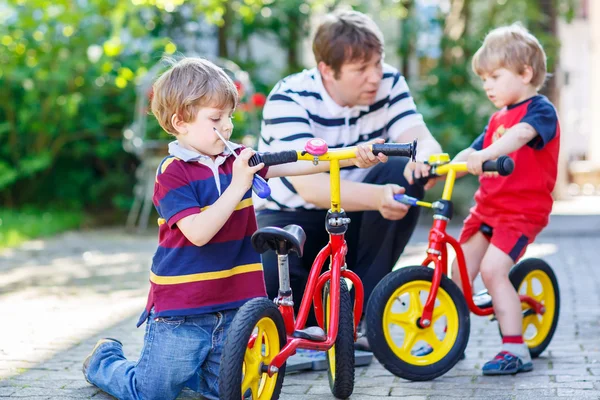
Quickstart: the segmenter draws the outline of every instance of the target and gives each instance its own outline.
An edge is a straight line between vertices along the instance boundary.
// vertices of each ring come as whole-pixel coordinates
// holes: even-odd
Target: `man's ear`
[[[183,134],[187,133],[187,123],[181,120],[178,115],[177,113],[174,113],[171,118],[171,123],[174,128],[178,133],[179,134]]]
[[[322,61],[320,61],[317,66],[318,69],[324,81],[330,82],[335,81],[335,73],[333,69]]]
[[[531,66],[527,65],[525,65],[522,73],[521,74],[522,79],[525,84],[530,84],[533,78],[533,69]]]

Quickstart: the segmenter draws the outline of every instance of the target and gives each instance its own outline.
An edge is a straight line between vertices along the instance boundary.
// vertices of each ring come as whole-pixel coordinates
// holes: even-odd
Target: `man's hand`
[[[384,218],[390,220],[398,220],[403,218],[409,212],[409,206],[406,205],[399,202],[394,199],[394,195],[404,193],[405,189],[399,185],[393,184],[385,184],[382,189],[378,207],[379,211]]]
[[[493,158],[491,154],[484,149],[480,151],[475,151],[469,154],[467,161],[467,168],[469,172],[474,175],[480,175],[483,173],[482,168],[482,164],[487,161]]]
[[[354,165],[360,168],[368,168],[381,162],[387,162],[388,158],[387,156],[380,153],[376,155],[371,151],[370,144],[380,143],[379,144],[386,142],[382,139],[376,139],[365,144],[357,145],[356,158],[351,160]]]
[[[410,185],[415,183],[413,177],[416,179],[429,176],[429,173],[431,166],[427,164],[420,162],[409,162],[406,166],[404,172],[404,176]],[[428,190],[434,186],[440,178],[431,178],[424,187],[425,190]]]

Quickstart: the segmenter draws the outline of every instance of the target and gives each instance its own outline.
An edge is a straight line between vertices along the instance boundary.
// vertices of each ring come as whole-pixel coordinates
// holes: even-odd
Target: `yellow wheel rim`
[[[404,284],[395,291],[386,304],[383,315],[383,329],[386,341],[389,347],[397,357],[407,363],[419,366],[431,365],[439,361],[447,355],[457,340],[459,327],[458,311],[450,295],[441,286],[438,290],[433,312],[431,325],[426,328],[418,327],[417,322],[422,314],[424,305],[431,287],[431,282],[427,281],[417,280]],[[418,350],[430,346],[430,351],[425,355],[420,355]]]
[[[544,305],[545,309],[545,314],[535,314],[529,315],[523,318],[523,338],[529,348],[533,348],[542,344],[551,329],[556,309],[556,300],[554,287],[550,278],[543,270],[533,270],[527,274],[519,286],[518,291],[519,294],[529,296]],[[526,303],[522,303],[522,310],[530,309]]]
[[[253,400],[260,399],[271,399],[273,393],[277,382],[278,373],[269,378],[267,373],[262,372],[262,366],[270,364],[271,360],[278,354],[281,348],[277,326],[273,320],[265,316],[256,324],[253,334],[257,336],[252,348],[248,347],[245,354],[242,369],[242,396],[250,389]]]
[[[327,352],[329,364],[329,370],[335,379],[335,373],[336,369],[335,367],[336,363],[335,350],[335,345],[333,345]],[[326,300],[324,325],[327,332],[329,326],[328,325],[331,307],[330,298],[329,292],[327,292]],[[339,324],[338,327],[339,330]]]

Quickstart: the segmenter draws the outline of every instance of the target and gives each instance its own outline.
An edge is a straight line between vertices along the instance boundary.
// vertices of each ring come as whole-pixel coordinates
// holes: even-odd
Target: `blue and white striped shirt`
[[[287,77],[280,81],[270,93],[264,108],[260,142],[258,148],[260,152],[272,152],[291,149],[302,150],[309,139],[316,137],[324,139],[330,148],[353,146],[378,138],[395,141],[403,131],[418,125],[424,125],[423,118],[417,111],[404,78],[396,69],[384,63],[383,70],[383,77],[373,105],[367,106],[342,107],[331,98],[324,87],[318,70],[314,68]],[[256,209],[288,210],[299,209],[316,209],[315,205],[306,202],[298,195],[290,181],[285,178],[274,178],[269,180],[272,193],[268,199],[254,199]],[[350,167],[341,170],[341,178],[354,181],[362,181],[370,170]]]

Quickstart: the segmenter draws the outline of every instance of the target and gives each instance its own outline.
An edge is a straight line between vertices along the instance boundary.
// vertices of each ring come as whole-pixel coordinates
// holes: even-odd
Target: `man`
[[[404,79],[396,69],[383,63],[383,34],[368,16],[355,11],[343,11],[328,15],[318,28],[312,45],[317,67],[288,77],[279,82],[271,92],[264,108],[259,151],[275,151],[304,148],[306,142],[315,136],[324,139],[331,148],[353,146],[380,138],[395,142],[411,142],[418,138],[417,160],[426,160],[430,154],[441,152],[441,148],[428,130],[416,108]],[[405,193],[422,199],[423,188],[413,185],[413,178],[428,174],[428,166],[422,163],[411,163],[407,158],[390,157],[388,162],[369,169],[344,168],[341,172],[341,205],[352,220],[345,237],[348,243],[347,266],[361,277],[365,291],[365,303],[376,285],[394,266],[414,230],[418,216],[418,209],[409,207],[394,200],[394,194]],[[325,217],[330,206],[329,174],[272,179],[268,182],[273,193],[267,200],[257,201],[259,226],[283,226],[292,223],[302,226],[307,236],[302,260],[290,255],[289,259],[291,284],[296,311],[300,304],[309,272],[316,254],[328,242],[328,235],[324,228]],[[273,251],[262,255],[267,291],[270,298],[277,297],[278,282],[277,257]],[[311,315],[308,325],[316,325]]]

